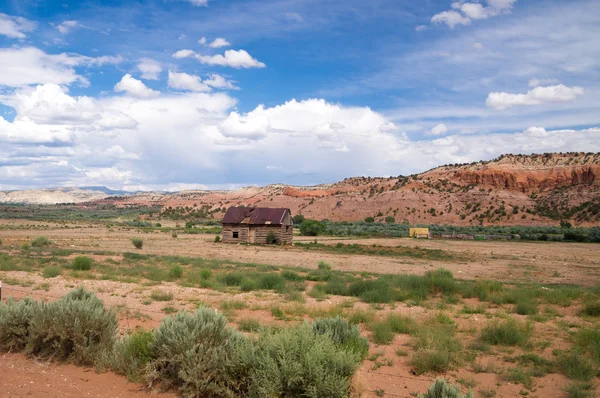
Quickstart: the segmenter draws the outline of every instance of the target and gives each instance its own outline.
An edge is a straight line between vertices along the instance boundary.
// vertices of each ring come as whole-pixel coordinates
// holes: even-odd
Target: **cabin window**
[[[239,237],[239,233],[238,231],[234,231],[233,233],[233,237],[234,239],[238,239]]]

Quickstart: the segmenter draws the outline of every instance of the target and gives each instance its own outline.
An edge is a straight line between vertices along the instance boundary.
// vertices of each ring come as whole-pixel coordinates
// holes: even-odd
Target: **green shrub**
[[[31,246],[34,247],[43,247],[51,245],[52,243],[47,236],[38,236],[31,241]]]
[[[524,345],[528,342],[533,330],[532,329],[531,325],[518,322],[515,319],[510,318],[501,323],[497,322],[492,322],[482,329],[480,339],[484,342],[493,345],[506,345],[510,346],[519,345]]]
[[[135,237],[131,239],[131,241],[135,248],[140,249],[142,249],[143,245],[143,241],[141,238]]]
[[[369,346],[367,340],[360,336],[360,330],[356,325],[352,325],[340,317],[333,318],[316,320],[313,324],[313,330],[315,333],[329,336],[334,343],[343,350],[356,354],[362,361],[367,355]]]
[[[62,269],[60,267],[54,266],[49,266],[51,267],[47,267],[43,268],[42,272],[42,276],[45,278],[53,278],[58,276],[62,273]]]
[[[178,236],[177,232],[173,231],[171,235],[173,239],[174,238],[178,238]]]
[[[276,273],[267,273],[261,275],[258,280],[258,286],[260,289],[269,290],[275,289],[276,290],[281,290],[285,287],[285,282],[284,278],[280,275]]]
[[[0,303],[0,351],[5,352],[16,352],[24,349],[29,339],[29,327],[33,317],[37,312],[38,302],[27,298],[17,301],[10,298],[4,303]]]
[[[121,339],[116,340],[112,351],[101,356],[99,367],[101,369],[107,368],[119,374],[126,375],[130,381],[141,381],[144,376],[147,364],[151,356],[151,348],[153,341],[153,332],[140,329],[132,334],[128,335]]]
[[[316,236],[320,235],[324,232],[325,228],[324,224],[318,221],[314,220],[304,220],[299,228],[301,236]]]
[[[326,262],[321,260],[318,264],[318,269],[324,271],[331,271],[332,269],[332,265]]]
[[[152,386],[156,384],[164,388],[178,387],[185,396],[215,397],[235,397],[244,378],[228,374],[235,366],[236,361],[235,357],[237,345],[242,343],[243,337],[233,329],[227,326],[225,317],[211,309],[205,308],[200,308],[195,312],[182,312],[170,317],[164,318],[160,325],[154,332],[150,358],[147,367],[146,379]]]
[[[340,350],[328,335],[314,333],[313,329],[308,323],[299,326],[285,329],[275,333],[264,333],[259,340],[251,362],[250,381],[248,396],[253,397],[300,397],[304,396],[317,397],[348,397],[350,390],[350,380],[358,365],[357,355],[347,351]]]
[[[456,385],[456,386],[447,384],[445,380],[441,379],[436,379],[436,381],[430,386],[425,394],[419,394],[418,397],[421,398],[474,398],[474,394],[470,391],[465,395],[460,392],[460,386]]]
[[[90,257],[84,256],[78,256],[73,259],[72,265],[72,269],[75,270],[90,270],[92,266],[93,262],[93,261]]]
[[[600,317],[600,301],[589,301],[584,304],[584,305],[581,311],[583,315],[586,315],[596,317]]]
[[[38,306],[30,325],[30,336],[27,347],[27,352],[39,357],[63,360],[84,365],[92,365],[102,352],[111,351],[118,325],[114,311],[105,309],[101,301],[93,294],[79,288],[53,303],[43,303]]]
[[[180,265],[176,264],[172,265],[169,269],[168,275],[169,279],[174,280],[181,278],[183,275],[183,269]]]
[[[260,331],[261,328],[260,321],[256,319],[250,318],[243,318],[238,321],[238,325],[240,330],[246,332],[256,332]]]
[[[278,242],[278,238],[274,231],[269,231],[266,237],[266,243],[269,244],[277,244]]]
[[[395,333],[406,334],[410,334],[417,330],[417,324],[414,318],[413,318],[399,314],[390,313],[386,318],[386,322]]]
[[[538,314],[539,310],[537,302],[534,300],[521,300],[523,301],[518,301],[516,305],[515,306],[515,312],[520,315],[534,315]]]
[[[150,298],[156,301],[171,301],[173,298],[173,294],[168,292],[164,292],[157,290],[155,290],[151,292]]]
[[[589,353],[591,357],[595,362],[596,364],[600,365],[600,329],[581,329],[576,333],[575,338],[576,346],[582,351]]]
[[[216,235],[214,239],[214,243],[218,243],[221,242],[221,238],[220,235]]]
[[[427,350],[423,349],[421,350],[417,350],[412,356],[410,362],[411,365],[415,374],[420,375],[426,373],[444,373],[450,370],[450,362],[448,353],[446,352],[434,350]]]
[[[561,356],[557,362],[561,371],[569,378],[580,381],[588,381],[596,376],[596,370],[594,364],[587,358],[577,353],[569,353]]]
[[[240,289],[245,292],[253,291],[258,289],[258,284],[256,280],[248,278],[243,278],[240,284]]]
[[[387,322],[376,322],[370,326],[372,333],[371,337],[374,343],[379,344],[386,345],[391,343],[395,337],[395,333]]]
[[[243,280],[244,280],[244,276],[241,272],[233,271],[234,272],[230,272],[223,274],[218,275],[218,277],[219,281],[228,286],[240,286]]]
[[[568,398],[592,398],[596,396],[594,392],[595,386],[593,382],[574,382],[576,383],[571,383],[562,389],[567,393]]]

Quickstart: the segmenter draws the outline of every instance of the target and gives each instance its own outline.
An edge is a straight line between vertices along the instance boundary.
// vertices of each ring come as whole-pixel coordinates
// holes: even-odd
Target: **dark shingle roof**
[[[275,224],[282,224],[286,212],[290,212],[290,210],[285,208],[264,208],[242,207],[229,207],[222,221],[223,224],[241,224],[239,223],[256,225]]]

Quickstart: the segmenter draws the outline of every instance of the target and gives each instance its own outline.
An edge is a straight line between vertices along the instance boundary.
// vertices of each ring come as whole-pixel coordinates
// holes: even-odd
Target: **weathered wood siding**
[[[248,242],[249,236],[249,225],[223,225],[222,236],[222,241],[229,243],[235,243]],[[233,232],[238,232],[238,238],[233,238]]]

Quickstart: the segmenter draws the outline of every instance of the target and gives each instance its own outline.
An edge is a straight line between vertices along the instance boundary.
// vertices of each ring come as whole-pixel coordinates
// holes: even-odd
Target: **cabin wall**
[[[223,226],[221,237],[223,242],[230,243],[237,243],[248,242],[249,236],[249,225],[232,225],[228,224]],[[234,231],[238,233],[238,238],[234,238],[233,235]]]

